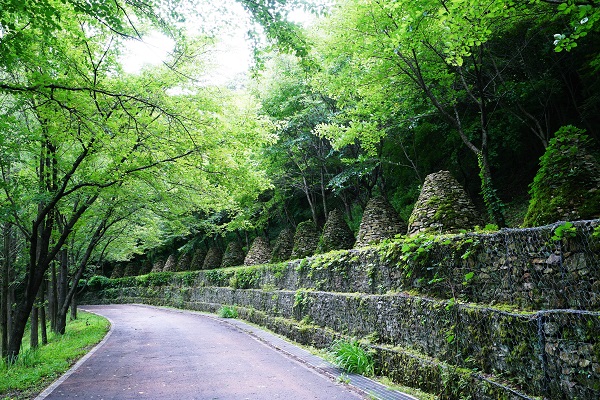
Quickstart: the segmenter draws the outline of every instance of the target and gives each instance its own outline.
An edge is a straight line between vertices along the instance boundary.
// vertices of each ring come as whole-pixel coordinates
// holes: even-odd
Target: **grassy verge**
[[[0,359],[0,399],[5,400],[9,399],[14,400],[29,399],[34,397],[72,366],[78,359],[84,355],[105,336],[109,328],[109,323],[106,319],[89,313],[79,312],[77,320],[68,322],[65,334],[61,336],[49,333],[48,344],[32,351],[28,346],[28,333],[25,337],[27,345],[22,349],[19,359],[14,365],[8,365]]]

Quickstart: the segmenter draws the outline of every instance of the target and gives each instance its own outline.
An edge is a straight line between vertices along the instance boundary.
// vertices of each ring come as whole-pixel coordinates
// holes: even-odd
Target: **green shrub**
[[[234,276],[230,278],[230,287],[237,289],[247,289],[251,288],[256,287],[260,279],[261,272],[256,268],[250,267],[248,268],[241,268],[236,270]]]
[[[214,269],[212,270],[208,270],[204,271],[204,274],[208,283],[211,285],[221,287],[228,286],[229,284],[230,278],[234,276],[233,270],[227,269],[228,270],[220,269]]]
[[[99,291],[109,286],[110,283],[110,279],[104,276],[100,275],[95,275],[90,278],[87,282],[87,284],[88,288],[92,291]]]
[[[109,322],[102,317],[80,311],[77,320],[68,320],[65,335],[59,335],[49,331],[47,344],[32,350],[29,346],[29,328],[25,333],[25,338],[22,349],[16,361],[10,365],[0,358],[0,399],[30,399],[34,397],[54,380],[68,370],[75,361],[86,353],[105,336],[110,326]],[[95,276],[98,285],[103,281],[101,277],[108,281],[107,277]]]
[[[339,340],[334,342],[331,348],[331,352],[337,365],[349,373],[356,373],[368,376],[374,376],[374,363],[372,355],[356,340]]]
[[[236,308],[232,306],[227,306],[225,305],[220,308],[218,315],[222,318],[236,318],[238,317],[238,313]]]

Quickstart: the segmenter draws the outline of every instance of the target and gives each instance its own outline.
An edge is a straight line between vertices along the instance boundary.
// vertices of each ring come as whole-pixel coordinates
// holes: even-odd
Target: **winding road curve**
[[[253,399],[285,399],[292,400],[315,399],[340,399],[347,400],[364,398],[357,393],[259,341],[236,328],[213,317],[197,313],[185,312],[135,305],[111,305],[107,306],[86,306],[81,308],[107,317],[112,323],[111,335],[83,362],[66,377],[41,394],[37,399],[169,399],[178,400],[193,399],[228,400]]]

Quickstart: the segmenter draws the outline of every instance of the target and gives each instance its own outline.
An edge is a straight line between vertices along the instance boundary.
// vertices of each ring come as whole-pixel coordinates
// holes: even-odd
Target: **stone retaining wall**
[[[339,251],[278,264],[177,273],[162,273],[99,281],[82,301],[90,303],[131,302],[167,305],[215,312],[223,305],[236,305],[241,317],[270,328],[299,342],[326,348],[339,337],[356,337],[368,340],[376,355],[377,371],[400,383],[441,394],[441,398],[456,399],[467,396],[478,399],[504,399],[541,397],[551,399],[598,399],[600,393],[600,220],[565,225],[561,223],[537,229],[506,230],[491,234],[472,234],[438,237],[418,237],[357,250]]]
[[[104,290],[98,298],[90,296],[85,300],[97,303],[131,301],[153,304],[166,304],[195,309],[206,309],[205,304],[232,305],[297,322],[300,327],[307,324],[350,337],[368,338],[377,349],[390,349],[413,355],[420,359],[432,359],[439,363],[482,373],[488,376],[500,376],[524,393],[551,398],[572,398],[593,399],[600,395],[600,359],[597,354],[600,350],[600,313],[585,313],[569,310],[544,311],[533,314],[520,314],[468,305],[456,304],[407,295],[376,295],[329,293],[305,290],[293,291],[238,290],[229,288],[174,286],[134,287]],[[379,364],[381,372],[393,371],[401,366],[391,364],[386,367]],[[324,348],[331,343],[310,343]]]
[[[274,287],[280,289],[294,290],[305,288],[334,292],[356,292],[378,294],[389,292],[416,291],[422,294],[444,299],[456,297],[468,302],[491,304],[501,303],[532,310],[568,308],[595,311],[600,309],[600,237],[593,237],[593,231],[600,221],[595,221],[576,224],[577,236],[557,242],[551,239],[556,225],[543,228],[501,231],[497,233],[459,235],[422,241],[420,245],[429,250],[419,253],[418,248],[411,253],[401,252],[406,242],[396,241],[370,248],[333,252],[304,259],[273,265],[198,272],[194,277],[196,286],[229,286],[231,277],[242,275],[244,284],[238,287],[251,288]]]

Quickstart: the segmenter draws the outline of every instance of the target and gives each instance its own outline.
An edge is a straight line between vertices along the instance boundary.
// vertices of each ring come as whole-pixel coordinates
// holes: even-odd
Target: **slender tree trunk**
[[[0,297],[0,309],[1,349],[1,355],[3,359],[6,357],[8,344],[9,318],[10,309],[9,296],[9,284],[11,264],[11,248],[12,228],[10,224],[6,223],[3,227],[3,254],[2,273],[0,277],[2,282]]]
[[[56,261],[52,261],[51,266],[49,281],[48,299],[49,305],[49,310],[51,326],[51,331],[56,331],[56,325],[58,304],[57,293],[57,280],[56,265]]]
[[[68,280],[68,260],[67,251],[64,249],[59,252],[59,268],[58,279],[57,318],[55,330],[55,333],[61,334],[65,334],[67,310],[62,311],[66,302],[68,304],[67,298]]]
[[[39,329],[38,308],[34,305],[31,312],[30,325],[30,348],[33,349],[37,348],[39,345],[39,336],[38,338]]]
[[[77,295],[75,292],[72,297],[71,302],[70,311],[71,311],[70,315],[70,319],[72,320],[76,320],[77,318]]]
[[[324,172],[325,168],[322,166],[320,169],[320,181],[322,201],[324,213],[326,220],[328,217],[328,211],[326,195],[325,170]]]
[[[12,304],[15,304],[15,291],[13,286],[9,286],[8,293],[8,303],[7,317],[8,335],[7,349],[8,347],[8,343],[10,343],[11,337],[11,329],[13,322],[13,318],[14,314],[12,308]],[[9,282],[14,281],[14,270],[11,269],[9,272]]]
[[[46,303],[45,299],[46,297],[47,281],[45,278],[40,288],[39,299],[39,313],[41,333],[42,345],[46,345],[48,343],[47,334],[47,330],[46,307]]]
[[[313,221],[316,226],[318,223],[316,209],[310,192],[310,188],[307,181],[305,176],[302,176],[303,182],[303,190],[306,196],[311,212]]]

